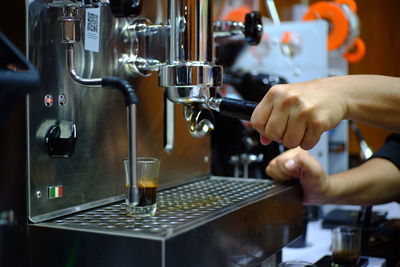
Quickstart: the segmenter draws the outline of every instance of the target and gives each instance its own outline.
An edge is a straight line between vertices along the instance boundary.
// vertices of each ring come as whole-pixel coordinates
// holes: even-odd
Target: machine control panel
[[[46,135],[45,140],[46,146],[47,144],[48,154],[52,157],[60,157],[69,158],[73,154],[75,147],[77,136],[76,126],[74,122],[66,121],[58,121],[55,125],[51,126]]]

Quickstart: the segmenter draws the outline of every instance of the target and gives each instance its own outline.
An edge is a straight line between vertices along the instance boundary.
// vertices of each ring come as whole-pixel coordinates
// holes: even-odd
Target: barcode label
[[[100,18],[100,8],[88,8],[86,9],[85,38],[85,50],[96,52],[99,52],[99,44],[100,36],[99,32]]]
[[[98,31],[98,14],[88,13],[87,26],[87,30],[91,32],[97,33]]]

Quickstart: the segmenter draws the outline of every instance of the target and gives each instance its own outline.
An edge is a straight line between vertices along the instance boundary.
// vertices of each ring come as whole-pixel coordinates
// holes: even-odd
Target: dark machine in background
[[[212,170],[213,174],[225,176],[260,178],[267,178],[265,172],[265,168],[270,160],[277,156],[281,151],[280,145],[274,142],[267,146],[262,145],[259,140],[259,134],[246,122],[233,118],[227,118],[217,113],[214,113],[215,121],[215,128],[212,134],[212,139],[213,161]],[[237,97],[250,101],[256,102],[260,102],[262,98],[273,85],[287,83],[284,79],[276,75],[263,74],[253,75],[249,73],[239,74],[227,73],[224,77],[225,86],[233,86],[230,90],[234,90]]]
[[[259,135],[249,124],[238,119],[226,117],[214,112],[215,128],[212,134],[212,153],[213,157],[212,168],[212,173],[216,175],[225,176],[260,178],[268,178],[265,172],[265,168],[270,161],[282,152],[279,144],[274,142],[267,146],[262,145],[259,140]],[[224,67],[224,85],[218,94],[224,95],[233,95],[237,98],[259,103],[271,87],[277,84],[283,84],[288,83],[284,78],[274,74],[269,74],[259,73],[255,74],[249,73],[231,72],[230,67],[234,64],[235,60],[247,44],[243,41],[233,40],[219,43],[217,47],[217,62]]]
[[[0,32],[0,146],[2,149],[0,160],[0,266],[29,266],[27,234],[27,213],[26,215],[27,203],[26,194],[21,192],[26,186],[26,147],[25,136],[26,132],[25,121],[25,96],[39,87],[39,75],[33,66],[4,34]],[[18,28],[18,22],[14,26]]]

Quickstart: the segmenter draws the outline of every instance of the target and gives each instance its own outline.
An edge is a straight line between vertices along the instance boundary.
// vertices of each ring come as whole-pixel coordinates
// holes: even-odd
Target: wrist
[[[347,85],[349,81],[347,81],[353,77],[345,76],[341,76],[337,77],[333,77],[331,78],[336,80],[332,83],[336,85],[331,89],[336,91],[335,92],[335,98],[338,100],[337,103],[339,105],[339,109],[341,113],[339,115],[341,119],[339,120],[345,119],[349,119],[350,109],[351,109],[351,105],[350,101],[351,101],[349,86]]]
[[[318,177],[319,181],[313,184],[308,185],[308,190],[305,190],[305,204],[314,204],[318,205],[325,204],[332,204],[335,198],[335,188],[331,183],[330,175],[325,174],[325,173]],[[304,189],[304,184],[303,187]]]

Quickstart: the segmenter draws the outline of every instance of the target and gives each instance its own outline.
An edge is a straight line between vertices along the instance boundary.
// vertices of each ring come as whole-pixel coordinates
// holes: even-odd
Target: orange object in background
[[[252,11],[249,7],[245,6],[242,6],[235,8],[228,12],[223,18],[223,20],[230,21],[239,21],[244,23],[245,21],[246,14],[250,13]]]
[[[339,49],[346,45],[346,50],[343,54],[343,57],[350,63],[354,63],[360,61],[365,55],[366,47],[363,41],[359,37],[355,38],[350,44],[348,38],[353,35],[351,31],[355,29],[351,28],[349,16],[355,15],[357,11],[357,3],[353,0],[336,0],[331,2],[325,1],[318,2],[310,6],[308,11],[302,19],[306,21],[311,20],[322,19],[326,20],[329,24],[328,51]],[[342,5],[348,6],[352,14],[346,13]]]
[[[281,39],[282,43],[287,44],[291,41],[292,35],[292,33],[288,31],[285,31],[283,34],[282,38]]]
[[[400,7],[400,0],[387,0],[383,1],[369,0],[359,0],[357,3],[357,14],[362,24],[362,31],[360,36],[368,47],[369,53],[366,53],[362,62],[353,63],[349,65],[349,74],[374,74],[400,77],[400,61],[394,59],[400,58],[400,38],[396,38],[400,35],[400,29],[398,20]],[[366,125],[361,123],[357,123],[361,130],[368,144],[375,150],[379,149],[384,143],[385,139],[389,132]],[[301,1],[297,0],[285,0],[283,1],[275,1],[279,12],[280,12],[282,20],[288,20],[292,19],[291,12],[286,12]],[[358,141],[352,132],[350,132],[349,145],[349,150],[350,154],[358,155],[360,149]],[[263,7],[264,16],[268,15],[267,11]],[[311,4],[317,2],[316,0],[310,0]]]
[[[354,63],[359,61],[363,58],[364,58],[366,52],[366,48],[365,44],[362,39],[358,37],[359,38],[356,38],[351,48],[346,52],[343,55],[349,63]]]
[[[308,11],[303,18],[303,20],[308,21],[312,20],[323,19],[327,21],[330,25],[329,30],[330,28],[328,39],[328,51],[332,51],[339,48],[344,44],[350,32],[349,25],[347,18],[344,12],[337,3],[333,2],[322,1],[311,5]]]

